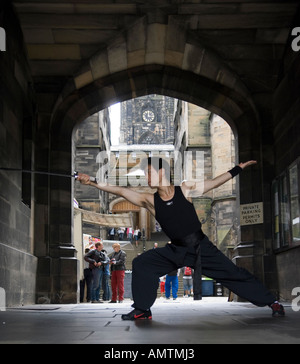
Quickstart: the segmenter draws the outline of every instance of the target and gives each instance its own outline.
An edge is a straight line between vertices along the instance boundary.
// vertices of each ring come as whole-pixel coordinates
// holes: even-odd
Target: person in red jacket
[[[112,296],[111,303],[116,303],[118,298],[119,303],[122,303],[124,299],[124,285],[125,271],[126,253],[120,249],[120,244],[115,242],[112,246],[114,250],[113,254],[110,261],[111,269],[111,278]]]

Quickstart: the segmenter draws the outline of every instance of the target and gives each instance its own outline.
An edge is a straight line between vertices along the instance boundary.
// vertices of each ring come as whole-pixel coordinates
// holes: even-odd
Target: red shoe
[[[280,303],[276,302],[275,302],[270,306],[272,310],[272,316],[274,317],[285,316],[285,312],[284,308]]]

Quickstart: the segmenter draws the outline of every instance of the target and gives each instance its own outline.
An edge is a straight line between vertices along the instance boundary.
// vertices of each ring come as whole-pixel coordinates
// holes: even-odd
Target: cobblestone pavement
[[[121,321],[121,314],[130,312],[132,301],[126,300],[122,303],[112,304],[108,303],[96,304],[42,305],[25,306],[18,308],[9,308],[4,312],[0,312],[0,344],[10,343],[39,344],[149,344],[162,344],[166,345],[177,344],[211,344],[215,343],[250,344],[254,343],[265,344],[277,344],[284,343],[293,344],[300,343],[300,312],[294,312],[290,304],[285,304],[286,317],[273,318],[269,307],[259,308],[248,303],[228,302],[226,297],[207,297],[200,301],[194,301],[190,298],[179,298],[175,301],[158,298],[152,308],[153,319],[149,321]]]

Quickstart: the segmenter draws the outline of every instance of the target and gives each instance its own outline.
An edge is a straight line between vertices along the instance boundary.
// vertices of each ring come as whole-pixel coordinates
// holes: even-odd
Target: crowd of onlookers
[[[119,243],[114,243],[112,247],[114,251],[109,257],[103,247],[103,242],[97,242],[94,249],[86,249],[84,259],[85,263],[84,272],[84,277],[81,282],[80,299],[82,303],[84,300],[84,293],[86,290],[86,302],[101,303],[104,301],[110,301],[111,303],[122,302],[124,298],[124,285],[126,254],[121,248]],[[101,298],[100,296],[101,290],[103,293]]]
[[[118,227],[120,228],[113,228],[109,229],[108,235],[110,240],[117,240],[121,241],[126,240],[131,242],[132,243],[134,241],[137,247],[142,235],[140,230],[137,226],[135,230],[131,227],[126,227],[128,228],[122,227]]]
[[[86,249],[84,258],[85,262],[84,273],[84,278],[81,282],[80,299],[82,303],[84,300],[84,292],[86,292],[86,302],[99,303],[103,303],[103,301],[108,301],[111,303],[123,302],[124,298],[124,286],[126,254],[117,242],[112,245],[114,251],[109,258],[103,247],[102,242],[97,242],[94,248],[90,249]],[[160,278],[160,289],[161,297],[165,296],[169,300],[172,293],[173,300],[177,299],[178,285],[178,278],[181,270],[183,278],[184,297],[188,297],[193,294],[193,270],[188,267],[184,267],[180,270],[176,270]],[[153,248],[157,248],[157,243],[155,243]],[[100,296],[102,291],[102,297]]]

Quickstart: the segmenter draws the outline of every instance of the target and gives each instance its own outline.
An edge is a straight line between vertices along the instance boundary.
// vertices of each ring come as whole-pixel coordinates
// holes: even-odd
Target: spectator
[[[129,243],[132,243],[133,234],[133,230],[132,227],[128,227],[127,230],[127,240],[131,242]]]
[[[110,271],[109,267],[110,268],[109,264],[105,264],[103,267],[102,285],[103,291],[103,301],[109,301],[111,297],[110,285],[109,284]],[[102,252],[106,253],[107,255],[107,253],[103,248]]]
[[[162,276],[161,278],[160,276],[160,291],[161,297],[163,297],[165,293],[165,284],[166,276]]]
[[[176,300],[177,298],[178,286],[178,278],[179,270],[174,270],[166,275],[165,290],[165,294],[167,299],[170,299],[171,290],[172,288],[172,292],[173,300]]]
[[[112,298],[111,303],[116,303],[118,298],[119,303],[123,302],[124,298],[124,286],[125,270],[126,254],[120,247],[120,243],[115,243],[111,246],[115,249],[110,261],[111,269],[111,280],[112,294]]]
[[[119,241],[122,241],[124,238],[125,228],[123,227],[119,227],[118,231],[118,235]]]
[[[193,269],[189,267],[184,267],[182,268],[183,276],[183,281],[184,297],[186,298],[193,294]]]
[[[137,248],[138,246],[138,240],[140,239],[141,235],[140,228],[139,230],[137,226],[136,229],[134,231],[134,238],[136,246]]]
[[[115,228],[111,228],[109,231],[109,240],[114,240],[115,238]]]
[[[91,297],[92,303],[103,303],[100,300],[100,292],[102,280],[103,272],[104,272],[103,267],[109,263],[109,259],[107,255],[102,250],[104,245],[100,242],[95,243],[95,249],[88,252],[84,257],[85,261],[89,263],[89,268],[92,270],[93,282],[91,293]]]
[[[80,302],[84,302],[84,292],[86,287],[86,301],[89,302],[91,301],[91,296],[92,284],[93,276],[92,271],[89,266],[89,263],[85,261],[84,264],[84,277],[80,282]],[[87,248],[85,250],[85,254],[87,254],[90,250],[91,249]]]

